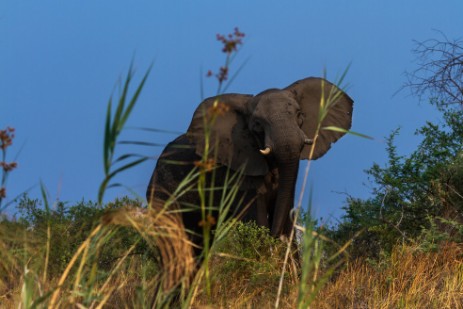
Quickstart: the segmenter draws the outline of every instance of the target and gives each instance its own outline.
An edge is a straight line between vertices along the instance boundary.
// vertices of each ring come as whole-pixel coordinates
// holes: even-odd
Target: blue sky
[[[154,67],[128,125],[163,129],[182,132],[186,130],[194,110],[201,100],[200,89],[201,70],[217,70],[225,61],[215,34],[231,32],[235,26],[246,33],[244,43],[231,69],[248,60],[245,66],[228,91],[254,94],[271,87],[284,87],[299,79],[310,76],[321,76],[326,68],[328,79],[334,80],[351,64],[346,80],[349,84],[348,92],[355,102],[352,130],[376,137],[373,141],[351,136],[344,137],[322,158],[311,165],[309,184],[314,189],[313,205],[317,216],[340,217],[345,200],[344,192],[356,197],[369,197],[370,190],[365,170],[375,162],[386,163],[384,137],[397,127],[402,127],[398,140],[399,152],[406,154],[419,142],[413,132],[427,120],[439,121],[439,114],[425,102],[420,103],[405,91],[395,94],[405,81],[404,71],[414,69],[413,41],[440,37],[435,29],[443,32],[450,38],[461,38],[463,26],[463,1],[226,1],[37,1],[1,0],[0,8],[0,127],[16,127],[16,139],[8,155],[11,160],[20,151],[17,159],[19,166],[9,177],[7,187],[10,198],[31,187],[30,196],[40,197],[38,184],[41,179],[46,186],[51,198],[71,202],[96,199],[98,187],[103,178],[102,151],[103,129],[106,106],[109,96],[118,93],[117,82],[124,78],[132,58],[139,78],[153,61]],[[116,180],[143,196],[155,162],[151,161],[120,176]],[[126,139],[165,143],[176,136],[128,130],[122,137]],[[162,149],[119,145],[120,153],[137,152],[155,157]],[[212,79],[204,79],[204,96],[215,95],[217,83]],[[106,196],[106,201],[127,194],[127,189],[110,189]]]

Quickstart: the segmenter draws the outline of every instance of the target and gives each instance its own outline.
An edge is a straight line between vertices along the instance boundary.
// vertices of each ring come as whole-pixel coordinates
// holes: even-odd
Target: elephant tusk
[[[308,138],[307,137],[304,141],[304,144],[308,145],[312,145],[313,144],[313,140]]]
[[[259,149],[261,150],[259,150],[261,154],[266,155],[270,154],[271,150],[271,148],[267,146],[264,150]]]

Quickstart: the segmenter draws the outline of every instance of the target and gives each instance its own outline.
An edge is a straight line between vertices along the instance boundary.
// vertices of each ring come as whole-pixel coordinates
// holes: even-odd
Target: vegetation
[[[384,168],[375,163],[367,172],[374,186],[371,198],[364,200],[348,197],[344,220],[331,231],[333,238],[341,241],[351,239],[360,229],[365,231],[355,239],[350,252],[356,257],[365,256],[376,258],[383,252],[391,252],[393,247],[399,242],[412,243],[419,243],[428,249],[435,248],[441,240],[462,241],[463,201],[461,190],[463,186],[463,109],[443,110],[443,126],[429,123],[417,131],[423,138],[417,149],[407,156],[399,155],[393,139],[400,132],[396,129],[387,140],[387,150],[389,162]]]
[[[434,96],[429,99],[443,117],[440,123],[428,122],[415,132],[422,138],[416,150],[407,155],[400,155],[393,139],[400,133],[399,129],[394,130],[387,139],[388,164],[383,167],[375,163],[367,172],[373,186],[372,197],[364,200],[352,197],[348,198],[344,220],[330,231],[332,238],[341,241],[349,239],[360,231],[364,231],[360,236],[355,238],[354,243],[350,250],[354,257],[378,258],[382,254],[391,252],[398,243],[418,245],[425,250],[437,249],[442,241],[450,241],[461,243],[463,239],[463,128],[463,101],[454,101],[463,94],[463,58],[461,41],[458,49],[455,45],[459,42],[438,42],[431,40],[433,49],[425,48],[429,42],[418,43],[423,70],[416,70],[413,75],[426,69],[431,74],[427,79],[420,74],[416,83],[408,82],[407,86],[411,87],[414,94],[417,90],[421,94],[428,92]],[[440,46],[441,59],[422,60],[436,52],[435,46]],[[453,73],[445,78],[441,74],[442,67]],[[443,83],[452,84],[445,87]]]
[[[461,43],[432,41],[418,43],[418,51],[431,58],[422,57],[430,76],[419,75],[420,81],[412,82],[419,70],[410,75],[408,86],[414,91],[429,92],[431,102],[442,115],[442,123],[428,123],[416,132],[422,139],[416,150],[406,155],[400,155],[394,141],[400,130],[394,130],[387,139],[388,163],[384,166],[374,164],[367,172],[372,184],[371,198],[365,199],[348,196],[345,208],[346,213],[339,224],[332,226],[318,226],[308,213],[301,214],[295,229],[299,245],[270,237],[268,230],[251,223],[246,224],[220,218],[215,222],[208,217],[207,201],[202,202],[204,236],[215,239],[211,247],[205,248],[200,266],[193,261],[186,234],[167,205],[145,205],[140,201],[125,197],[102,205],[101,200],[115,175],[144,161],[144,156],[124,155],[114,159],[117,138],[140,94],[149,72],[145,75],[131,98],[125,106],[133,73],[130,69],[113,116],[110,101],[106,121],[104,164],[105,177],[100,188],[98,202],[82,201],[71,205],[60,201],[50,206],[43,186],[41,199],[34,199],[25,194],[13,201],[17,213],[14,217],[0,216],[0,303],[2,308],[161,308],[165,307],[360,308],[462,308],[463,299],[463,112],[457,99],[463,95],[461,84],[463,71]],[[0,213],[12,203],[1,205],[7,195],[7,175],[17,167],[16,161],[7,163],[6,150],[13,143],[14,129],[8,128],[0,131],[1,164]],[[218,36],[226,54],[226,63],[217,74],[207,73],[219,80],[219,92],[228,77],[229,67],[244,35],[236,29],[231,36]],[[210,167],[210,158],[205,157],[193,174],[188,176],[177,194],[194,189],[203,192],[207,189],[201,179]],[[432,63],[453,71],[447,82],[453,82],[452,87],[443,87],[437,75],[441,70],[431,71]],[[435,51],[446,51],[436,59]],[[217,225],[214,233],[210,227]]]
[[[443,243],[438,252],[423,252],[419,247],[407,245],[396,245],[391,251],[389,256],[383,256],[373,262],[360,259],[354,260],[341,272],[317,295],[317,299],[313,304],[313,308],[461,308],[463,299],[462,293],[463,289],[463,265],[461,244],[451,243]]]

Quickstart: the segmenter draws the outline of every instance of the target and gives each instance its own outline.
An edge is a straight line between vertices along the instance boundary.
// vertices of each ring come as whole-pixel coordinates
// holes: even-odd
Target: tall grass
[[[340,246],[329,255],[324,247],[330,242],[317,228],[309,213],[301,217],[303,196],[310,167],[310,159],[305,170],[303,187],[296,206],[294,225],[290,238],[282,241],[271,237],[268,229],[249,223],[239,223],[233,215],[231,207],[238,198],[242,172],[228,172],[223,186],[215,186],[215,157],[209,136],[217,114],[205,120],[205,149],[202,157],[166,201],[152,199],[147,207],[139,207],[136,202],[128,200],[116,207],[109,202],[103,211],[103,199],[107,189],[118,184],[111,184],[115,176],[145,161],[147,157],[131,154],[115,155],[118,139],[141,93],[150,72],[150,66],[130,96],[134,73],[131,65],[116,104],[110,98],[106,115],[103,153],[104,177],[98,192],[98,203],[91,208],[80,207],[79,217],[67,220],[49,205],[45,187],[41,186],[44,212],[32,207],[35,219],[6,220],[0,221],[0,303],[2,308],[168,308],[172,307],[287,308],[460,308],[463,301],[463,247],[449,242],[437,252],[431,253],[422,252],[416,247],[402,245],[396,247],[392,254],[377,261],[365,260],[349,261],[345,252],[349,242]],[[195,211],[201,213],[202,236],[204,243],[201,256],[196,259],[193,253],[194,246],[181,220],[182,211]],[[221,35],[226,55],[225,65],[216,76],[219,81],[218,98],[212,107],[220,111],[220,92],[228,86],[222,83],[228,78],[228,67],[233,59],[232,55],[244,35],[236,29],[231,41]],[[318,133],[324,129],[366,136],[334,127],[321,127],[322,121],[342,93],[334,87],[327,97],[321,97],[318,129],[313,142],[316,146]],[[200,205],[192,205],[190,210],[180,209],[176,203],[181,197],[193,191],[200,196]],[[75,236],[75,225],[83,218],[87,225],[82,224],[81,234]],[[213,202],[218,195],[220,202],[214,209]],[[76,243],[62,245],[63,238]],[[339,90],[347,70],[337,84]]]
[[[416,246],[397,245],[393,250],[391,255],[383,257],[377,262],[373,263],[367,260],[358,260],[351,263],[341,272],[318,294],[314,304],[315,308],[463,308],[463,248],[461,244],[451,243],[442,244],[438,252],[423,252]]]
[[[4,220],[0,222],[0,301],[2,308],[149,308],[180,307],[281,308],[407,308],[411,307],[460,308],[463,301],[463,252],[460,245],[449,243],[436,252],[422,252],[416,247],[402,245],[395,248],[392,255],[375,262],[367,260],[348,261],[344,255],[347,244],[338,248],[332,256],[327,256],[324,247],[329,240],[320,233],[308,214],[294,228],[301,233],[299,250],[300,261],[291,263],[295,241],[281,241],[270,236],[267,229],[250,224],[239,223],[229,216],[232,203],[237,197],[241,173],[228,174],[225,187],[211,187],[201,178],[214,171],[207,166],[213,156],[204,156],[201,161],[181,183],[168,201],[155,200],[146,209],[129,200],[117,207],[107,206],[107,210],[98,212],[95,223],[85,228],[80,239],[65,233],[72,228],[68,224],[56,219],[56,211],[49,206],[46,191],[42,185],[44,211],[37,214],[44,217],[44,225],[37,223],[29,225],[19,220]],[[193,246],[179,218],[179,211],[173,205],[177,199],[192,190],[204,195],[196,209],[202,212],[205,223],[212,212],[210,194],[220,194],[219,216],[215,220],[215,233],[211,230],[212,222],[203,230],[205,239],[213,238],[212,246],[205,246],[200,266],[192,255]],[[66,237],[77,241],[71,252],[62,252],[62,264],[56,264],[56,248],[61,248],[58,241]],[[124,123],[130,113],[118,104],[116,113],[125,117],[108,117],[107,128],[115,128],[115,122]],[[118,134],[114,134],[112,142],[107,142],[106,162],[116,162],[109,154],[114,152]],[[125,84],[127,88],[122,95],[128,96],[131,74]],[[111,163],[106,176],[118,174],[111,172]],[[102,186],[100,198],[108,186]],[[141,92],[139,84],[135,93]]]
[[[216,114],[205,120],[206,149],[200,162],[179,185],[168,201],[153,200],[147,209],[134,208],[130,204],[105,214],[70,255],[62,271],[50,277],[48,270],[54,266],[49,263],[50,252],[53,246],[52,237],[55,232],[51,223],[51,212],[45,188],[42,189],[46,220],[46,238],[34,237],[34,231],[39,226],[31,226],[23,231],[30,240],[24,242],[12,236],[13,246],[22,246],[22,262],[16,263],[17,253],[12,248],[10,243],[3,243],[5,255],[2,270],[7,283],[3,285],[7,296],[17,287],[21,286],[21,294],[13,293],[9,306],[64,308],[70,306],[97,308],[108,306],[129,307],[135,303],[143,307],[155,307],[171,305],[189,307],[197,302],[211,305],[215,303],[214,292],[216,282],[211,274],[211,268],[237,260],[252,261],[253,257],[241,258],[242,252],[225,253],[220,250],[238,221],[229,215],[239,189],[241,172],[227,174],[224,186],[214,187],[214,155],[210,153],[209,129],[214,123]],[[319,237],[311,238],[313,226],[307,226],[304,235],[304,249],[302,253],[302,281],[299,281],[299,270],[295,263],[286,277],[289,254],[294,242],[290,239],[288,243],[266,239],[271,245],[261,249],[260,256],[270,255],[272,262],[265,264],[272,270],[269,274],[276,289],[276,274],[281,273],[278,289],[273,292],[278,308],[284,282],[292,286],[300,283],[299,296],[296,302],[299,307],[307,306],[313,297],[308,300],[304,295],[309,292],[312,296],[321,282],[318,277],[322,252]],[[111,180],[119,173],[143,162],[146,158],[137,158],[119,167],[115,165],[133,157],[133,155],[122,155],[114,159],[118,137],[131,113],[147,79],[150,69],[146,73],[130,99],[128,99],[133,73],[131,65],[113,116],[112,109],[112,99],[109,100],[105,126],[104,147],[104,166],[105,176],[98,193],[98,205],[102,204],[104,194]],[[181,221],[179,210],[172,206],[179,197],[193,190],[198,192],[201,202],[197,207],[202,214],[204,247],[201,258],[202,264],[197,267],[192,252],[193,246]],[[105,245],[117,238],[121,229],[127,227],[135,231],[137,236],[132,239],[133,243],[125,247],[108,267],[102,267],[100,260],[105,253]],[[152,252],[158,252],[155,259],[142,262],[144,256],[132,255],[139,242],[144,242]],[[220,194],[221,203],[216,210],[212,208],[213,194]],[[236,301],[244,305],[253,298],[244,292],[235,296],[246,298]],[[323,108],[330,106],[331,97],[321,103]],[[212,185],[206,182],[207,173],[212,174]],[[311,283],[307,286],[308,272],[313,273]],[[121,275],[122,270],[133,273],[133,276]],[[211,219],[214,210],[218,211],[219,217]],[[138,287],[138,293],[134,294],[131,284]],[[37,245],[29,246],[31,240],[36,241]],[[286,289],[285,295],[290,295],[291,289]],[[248,235],[241,233],[241,238],[245,239]],[[222,104],[218,100],[213,107]],[[212,235],[212,225],[216,231]],[[227,66],[230,61],[227,53]],[[256,233],[249,229],[248,234]],[[34,257],[37,263],[31,263]],[[286,304],[295,302],[286,300]],[[151,271],[145,271],[147,266]]]

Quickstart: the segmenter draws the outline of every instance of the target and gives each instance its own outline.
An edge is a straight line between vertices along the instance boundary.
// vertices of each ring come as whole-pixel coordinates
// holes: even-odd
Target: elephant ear
[[[316,159],[324,155],[330,149],[331,145],[346,133],[323,128],[332,127],[349,130],[352,122],[353,101],[349,96],[336,86],[325,79],[310,77],[297,81],[285,89],[290,91],[294,97],[299,103],[302,111],[305,116],[302,129],[308,138],[316,142],[312,145],[305,145],[301,154],[301,159]],[[316,139],[315,138],[319,121],[321,120],[320,130]],[[316,147],[315,148],[311,157],[312,147]],[[322,103],[325,106],[321,109]],[[323,111],[327,112],[324,115]]]
[[[236,171],[244,167],[244,175],[257,176],[267,175],[269,169],[265,158],[259,152],[259,148],[257,143],[247,124],[247,103],[254,96],[239,94],[224,94],[219,96],[209,98],[203,101],[196,110],[194,114],[190,125],[187,132],[187,136],[196,146],[196,152],[199,156],[203,156],[205,151],[206,131],[209,131],[209,158],[215,158],[217,163],[227,166]]]

